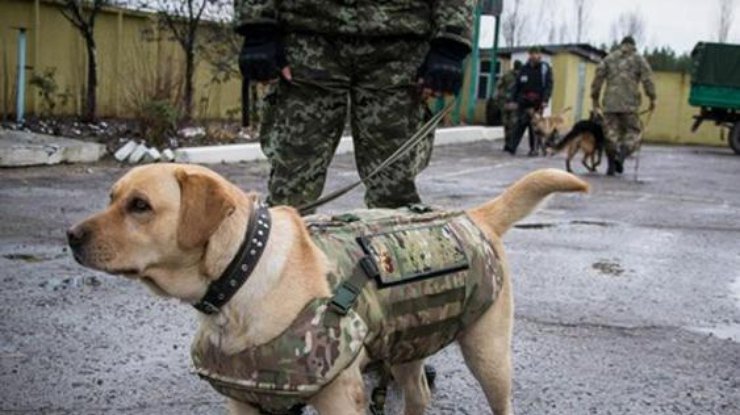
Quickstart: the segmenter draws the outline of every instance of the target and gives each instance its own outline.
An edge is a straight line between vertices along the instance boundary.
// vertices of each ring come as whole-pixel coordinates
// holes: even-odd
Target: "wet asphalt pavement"
[[[514,403],[517,414],[641,414],[740,414],[740,159],[725,148],[648,146],[642,150],[640,181],[634,182],[630,163],[626,177],[609,179],[602,175],[583,175],[593,185],[590,195],[558,195],[506,235],[505,242],[514,276],[516,311],[514,342]],[[108,187],[127,170],[109,162],[95,165],[0,170],[0,414],[223,414],[223,399],[190,372],[189,344],[196,327],[195,311],[185,305],[156,298],[139,284],[78,267],[65,247],[64,229],[107,203]],[[432,164],[420,179],[420,190],[428,203],[451,208],[470,207],[498,194],[508,184],[535,168],[564,166],[562,158],[507,157],[486,142],[437,149]],[[490,414],[481,391],[467,370],[454,345],[430,359],[439,372],[431,414]],[[246,189],[265,191],[266,163],[252,163],[215,168]],[[331,190],[356,178],[352,158],[344,155],[335,160],[328,185]],[[362,192],[354,192],[324,209],[335,212],[362,206]],[[398,399],[392,400],[390,413],[398,413]]]

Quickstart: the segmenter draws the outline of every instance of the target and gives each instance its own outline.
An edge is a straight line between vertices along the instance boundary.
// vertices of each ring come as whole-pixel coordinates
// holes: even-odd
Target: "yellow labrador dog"
[[[161,164],[136,167],[112,186],[109,207],[68,229],[68,239],[76,260],[84,266],[141,281],[157,294],[197,304],[238,254],[251,220],[267,227],[260,217],[253,214],[257,208],[254,195],[246,193],[211,170],[194,165]],[[202,313],[198,337],[224,356],[232,356],[251,348],[268,343],[280,335],[310,302],[333,295],[326,275],[332,260],[313,243],[302,217],[292,207],[270,207],[270,234],[249,278],[216,313]],[[512,225],[529,214],[545,197],[554,192],[586,192],[588,184],[568,173],[552,168],[531,173],[518,181],[495,199],[466,211],[466,218],[486,236],[500,261],[503,275],[496,300],[456,336],[466,362],[481,386],[493,412],[498,415],[511,415],[511,344],[513,310],[511,282],[500,239]],[[306,402],[323,415],[364,415],[367,405],[361,371],[370,359],[363,345],[363,351]],[[395,365],[390,370],[404,393],[405,414],[422,414],[430,402],[430,394],[420,360]],[[256,407],[230,396],[229,407],[232,414],[259,414]]]

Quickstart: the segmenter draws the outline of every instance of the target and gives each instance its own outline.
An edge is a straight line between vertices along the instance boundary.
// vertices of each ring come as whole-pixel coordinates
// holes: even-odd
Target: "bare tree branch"
[[[505,3],[505,7],[509,6],[504,12],[502,20],[502,33],[506,45],[510,47],[521,45],[523,43],[527,28],[528,17],[523,10],[525,7],[525,0],[512,0]]]
[[[588,0],[573,0],[574,13],[576,20],[575,43],[583,43],[587,37],[591,14],[592,2]]]
[[[728,41],[729,35],[734,19],[734,7],[733,0],[718,0],[718,14],[717,18],[718,22],[717,27],[717,40],[721,43],[725,43]]]
[[[81,32],[85,30],[84,26],[79,23],[76,19],[68,10],[68,9],[63,8],[59,8],[60,12],[75,28]]]
[[[96,93],[97,87],[97,53],[94,35],[94,31],[96,19],[103,6],[111,4],[113,0],[64,0],[59,10],[63,17],[69,21],[79,32],[85,41],[87,56],[87,81],[86,85],[85,110],[84,117],[90,121],[96,119],[97,103]]]
[[[208,17],[212,19],[215,15],[224,14],[219,12],[231,7],[230,2],[223,0],[139,0],[141,7],[156,10],[160,26],[168,31],[181,48],[185,58],[185,75],[182,107],[186,119],[191,119],[193,115],[195,88],[195,73],[199,50],[199,37],[204,25],[204,20]],[[213,21],[208,24],[215,24]]]
[[[614,42],[618,43],[626,36],[632,36],[639,45],[645,40],[647,31],[645,18],[639,10],[634,10],[636,11],[622,13],[612,24],[611,29],[611,35]]]

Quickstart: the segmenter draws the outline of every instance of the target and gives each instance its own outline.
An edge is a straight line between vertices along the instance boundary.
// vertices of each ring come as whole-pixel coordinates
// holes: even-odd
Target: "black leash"
[[[387,167],[401,158],[430,134],[434,131],[437,126],[447,114],[451,111],[455,103],[454,99],[440,111],[423,124],[420,129],[392,154],[363,179],[361,178],[355,182],[349,185],[334,191],[312,202],[303,205],[298,208],[299,212],[303,215],[311,212],[318,207],[323,205],[340,197],[362,184],[366,180],[370,179],[378,174]]]

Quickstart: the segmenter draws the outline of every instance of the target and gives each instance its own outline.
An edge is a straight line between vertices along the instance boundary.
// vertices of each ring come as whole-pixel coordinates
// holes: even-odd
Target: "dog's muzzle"
[[[67,234],[68,245],[69,245],[72,251],[73,255],[75,259],[78,263],[83,264],[82,258],[85,244],[89,241],[91,233],[89,231],[85,226],[76,225],[67,230],[66,234]]]

